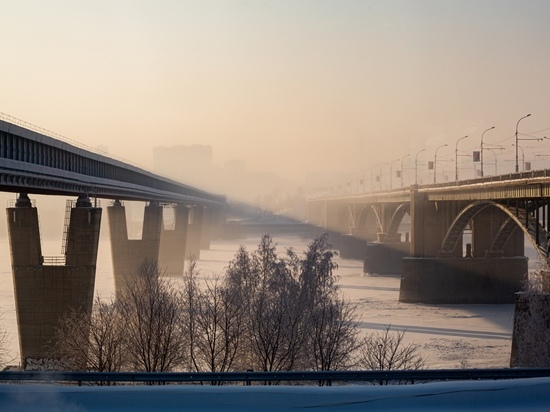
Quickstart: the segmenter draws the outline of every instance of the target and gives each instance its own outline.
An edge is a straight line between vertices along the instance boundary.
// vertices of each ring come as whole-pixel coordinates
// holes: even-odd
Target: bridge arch
[[[356,224],[356,230],[359,235],[371,235],[374,239],[382,226],[382,222],[380,209],[371,204],[363,204],[359,213]]]
[[[399,228],[405,215],[408,214],[410,215],[410,203],[405,203],[400,205],[399,205],[393,214],[388,228],[387,237],[388,239],[392,239],[396,238]]]
[[[468,224],[475,216],[483,210],[489,207],[494,207],[499,209],[508,216],[499,229],[488,252],[489,255],[501,255],[503,248],[515,229],[519,227],[529,239],[543,262],[547,263],[548,255],[548,233],[540,223],[533,217],[529,218],[529,210],[525,208],[511,208],[493,201],[480,201],[468,205],[459,213],[450,226],[443,241],[440,251],[440,255],[452,255],[454,250],[461,235]]]

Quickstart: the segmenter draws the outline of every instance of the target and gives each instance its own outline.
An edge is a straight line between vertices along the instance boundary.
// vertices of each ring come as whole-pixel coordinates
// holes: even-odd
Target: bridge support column
[[[7,216],[12,262],[13,277],[22,366],[26,367],[28,359],[42,359],[48,356],[48,347],[55,345],[55,331],[59,324],[60,318],[71,309],[81,309],[91,315],[93,300],[97,255],[102,209],[93,207],[87,197],[80,197],[74,206],[70,208],[70,220],[66,232],[65,256],[56,258],[44,258],[42,254],[37,209],[33,207],[27,195],[21,194],[14,207],[7,208]]]
[[[365,258],[365,256],[367,245],[367,241],[353,234],[346,234],[340,236],[340,257],[347,259],[359,259],[361,260]]]
[[[186,258],[194,257],[196,260],[200,260],[200,254],[202,239],[202,230],[204,214],[204,206],[193,206],[190,211],[190,217],[188,229],[187,242]]]
[[[201,229],[200,248],[202,250],[209,250],[212,237],[213,227],[214,223],[213,221],[214,217],[212,208],[204,207],[203,210],[203,216]]]
[[[405,242],[396,241],[392,242],[380,242],[380,241],[368,243],[365,253],[363,268],[363,272],[369,274],[381,274],[386,275],[393,274],[398,275],[402,273],[402,258],[409,256],[410,250],[410,243],[407,238]]]
[[[162,272],[166,276],[175,277],[183,275],[185,262],[188,231],[189,208],[183,205],[179,205],[174,208],[174,226],[173,230],[167,230],[163,227],[161,232],[159,254],[159,266]]]
[[[526,276],[528,257],[467,258],[411,258],[402,258],[402,272],[399,301],[410,303],[444,303],[449,304],[514,303],[516,292],[520,291]]]
[[[485,257],[491,248],[493,240],[497,234],[502,224],[510,218],[497,208],[485,208],[475,215],[472,221],[472,253],[473,257]],[[506,243],[502,251],[502,256],[524,256],[524,235],[522,230],[517,226]]]
[[[125,207],[119,202],[115,201],[114,205],[107,208],[108,212],[111,241],[111,247],[114,277],[115,281],[115,290],[117,294],[121,293],[124,289],[127,277],[138,272],[140,265],[145,261],[154,262],[158,262],[160,245],[161,230],[163,226],[162,206],[152,202],[145,207],[144,214],[142,234],[142,239],[128,239],[128,236]]]

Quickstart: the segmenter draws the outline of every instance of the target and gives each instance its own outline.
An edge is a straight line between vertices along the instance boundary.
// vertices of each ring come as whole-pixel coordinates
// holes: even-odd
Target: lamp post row
[[[515,145],[516,156],[515,171],[519,173],[519,149],[523,150],[519,145],[519,140],[543,140],[539,138],[527,139],[519,139],[519,124],[521,120],[531,116],[531,114],[527,114],[519,119],[516,124],[515,139]],[[393,187],[393,164],[397,161],[401,161],[400,176],[401,182],[401,186],[403,186],[403,181],[404,159],[411,155],[407,154],[401,158],[398,158],[390,162],[390,180],[389,185],[391,190]],[[495,125],[482,132],[480,143],[480,171],[481,177],[484,177],[484,136],[486,132],[495,129]],[[455,146],[455,180],[458,180],[459,176],[458,169],[458,145],[460,141],[468,137],[468,134],[458,139]],[[373,175],[372,170],[377,166],[379,166],[379,188],[381,189],[382,182],[381,181],[382,167],[389,164],[387,163],[379,163],[370,168],[371,190],[373,186]],[[440,149],[448,146],[448,144],[444,144],[437,147],[434,156],[434,162],[433,166],[434,170],[434,184],[437,180],[437,154]],[[427,149],[424,148],[415,153],[415,184],[418,184],[418,155]],[[365,180],[363,175],[363,181]]]

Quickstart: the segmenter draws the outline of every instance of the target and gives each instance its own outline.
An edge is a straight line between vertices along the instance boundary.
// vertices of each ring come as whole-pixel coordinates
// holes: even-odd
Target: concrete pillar
[[[504,246],[504,256],[525,256],[525,235],[522,229],[518,225],[512,233],[510,237]]]
[[[515,293],[520,291],[526,278],[528,257],[468,258],[412,258],[402,258],[402,272],[399,301],[408,303],[483,304],[514,303]]]
[[[500,228],[503,223],[511,218],[499,209],[492,207],[484,209],[476,215],[472,221],[472,249],[473,257],[482,257],[486,256],[486,252],[490,250],[494,239]],[[518,227],[514,231],[505,245],[503,252],[503,256],[511,257],[514,256],[524,256],[524,240],[523,231]]]
[[[41,250],[37,208],[32,206],[28,196],[22,194],[14,207],[7,208],[8,227],[12,260],[12,266],[21,357],[21,363],[24,368],[29,358],[42,359],[48,357],[48,347],[55,345],[55,332],[59,324],[59,319],[71,309],[81,309],[91,315],[93,301],[97,253],[102,210],[92,206],[86,197],[79,198],[75,207],[71,207],[69,224],[66,229],[65,257],[43,258]]]
[[[418,191],[416,186],[413,185],[411,191],[411,230],[410,257],[437,257],[447,231],[460,208],[460,205],[449,202],[428,202],[424,194]],[[458,256],[462,256],[462,242],[459,241],[455,251]]]
[[[210,207],[212,219],[211,220],[211,233],[210,231],[211,240],[221,239],[224,238],[226,226],[226,211],[224,206],[217,206],[213,207]]]
[[[183,205],[179,205],[174,208],[174,229],[168,230],[163,227],[161,233],[159,255],[159,266],[162,272],[166,276],[177,277],[183,275],[186,254],[186,250],[188,230],[189,208]]]
[[[213,220],[214,218],[212,208],[208,207],[203,207],[203,216],[201,228],[200,247],[201,250],[209,250],[212,237],[213,226],[214,224]]]
[[[153,262],[158,262],[160,245],[161,231],[163,226],[162,207],[157,204],[152,203],[145,207],[144,212],[142,235],[141,239],[128,239],[125,207],[121,205],[119,201],[115,201],[114,205],[107,208],[108,212],[109,224],[111,240],[111,247],[114,277],[115,281],[115,290],[118,295],[123,290],[128,277],[137,274],[140,266],[144,261]]]
[[[417,184],[411,187],[410,213],[411,219],[411,230],[410,253],[410,257],[421,257],[425,255],[424,237],[422,229],[424,225],[425,215],[425,209],[427,206],[427,202],[425,199],[425,195],[419,192]]]
[[[410,242],[395,242],[369,242],[366,248],[363,269],[364,273],[370,274],[393,275],[400,275],[402,272],[402,259],[409,256],[410,248]]]
[[[500,226],[500,225],[495,216],[498,213],[502,213],[500,210],[496,211],[493,207],[488,207],[477,213],[477,215],[472,220],[471,224],[472,234],[472,256],[481,258],[485,256],[487,252],[490,248],[493,240]]]
[[[340,235],[340,245],[339,249],[340,253],[340,257],[346,259],[358,259],[363,260],[365,257],[365,251],[367,247],[367,241],[363,239],[359,238],[352,234],[346,235]]]
[[[204,211],[204,206],[193,206],[190,211],[190,216],[188,229],[187,242],[186,258],[190,258],[192,257],[199,261],[200,258],[201,242],[202,234],[202,230]]]

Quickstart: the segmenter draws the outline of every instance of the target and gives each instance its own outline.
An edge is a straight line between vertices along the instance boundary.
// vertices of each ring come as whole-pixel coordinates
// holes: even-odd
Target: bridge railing
[[[538,178],[545,178],[550,177],[550,169],[539,169],[541,170],[536,170],[487,176],[478,178],[447,182],[434,183],[425,185],[418,185],[418,189],[443,188],[447,187],[466,186],[476,184],[499,182]],[[336,191],[329,189],[323,190],[319,190],[309,195],[307,198],[311,200],[334,197],[343,197],[369,195],[374,195],[382,193],[398,193],[412,186],[410,186],[390,189],[367,192],[349,193],[333,193]]]

